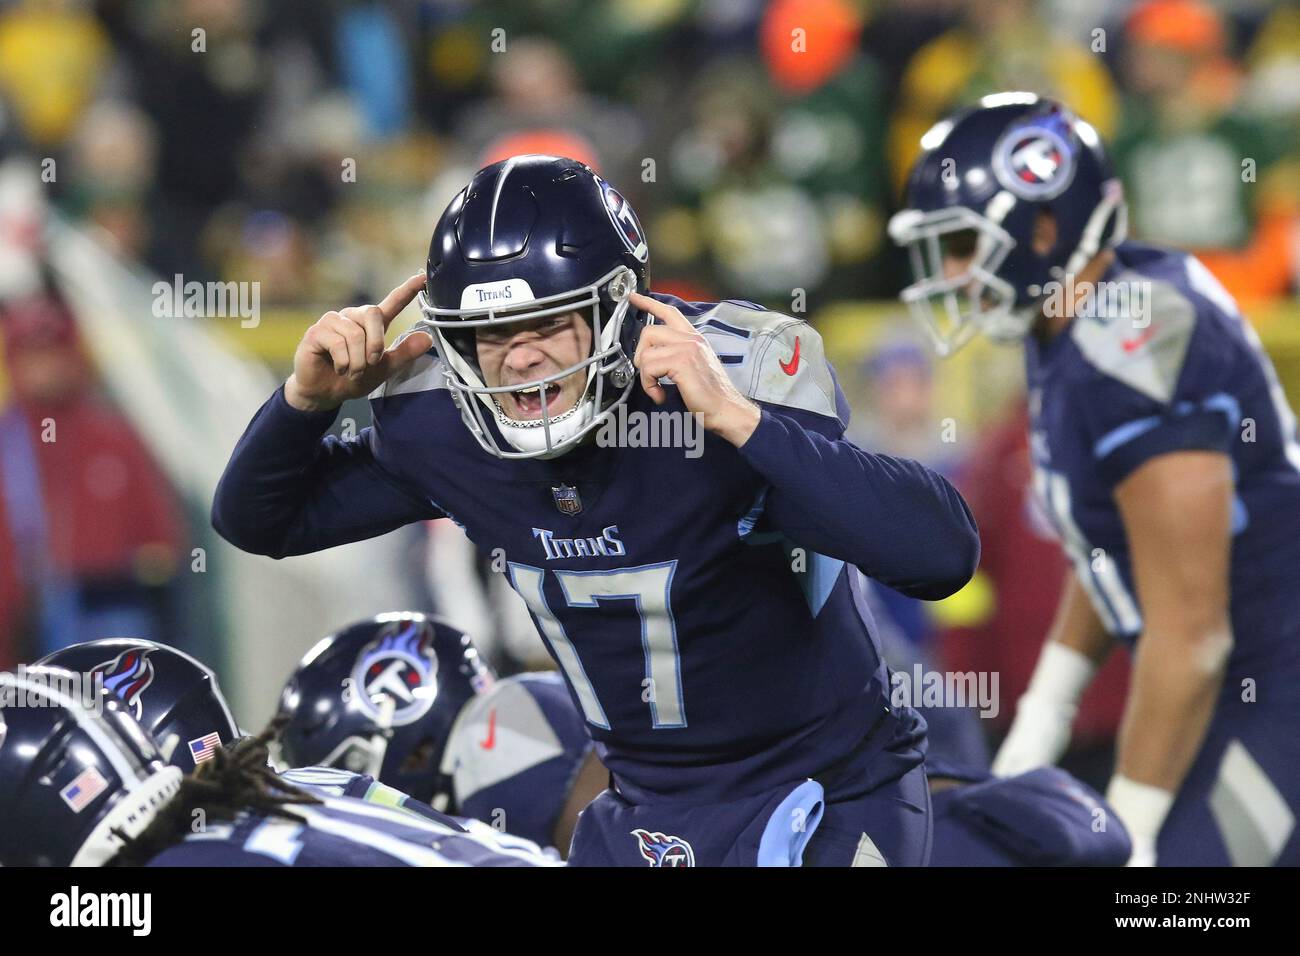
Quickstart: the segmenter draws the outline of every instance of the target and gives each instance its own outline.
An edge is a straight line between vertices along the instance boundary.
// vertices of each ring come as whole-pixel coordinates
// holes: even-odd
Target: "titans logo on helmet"
[[[130,707],[133,717],[137,720],[142,719],[142,694],[151,684],[155,675],[153,664],[149,659],[150,649],[131,648],[110,661],[106,661],[91,669],[91,680],[96,673],[102,676],[104,686]]]
[[[418,622],[404,621],[383,633],[364,648],[358,657],[352,675],[355,685],[364,691],[358,695],[360,705],[373,717],[380,717],[375,698],[385,696],[393,700],[392,726],[401,726],[412,723],[429,710],[436,696],[436,656],[430,642],[430,634]]]
[[[678,837],[656,832],[650,832],[639,828],[631,831],[631,835],[636,838],[641,855],[650,867],[693,867],[695,863],[693,850],[688,842]]]
[[[602,191],[606,209],[612,222],[629,251],[641,262],[647,261],[649,253],[647,238],[635,213],[625,198],[612,186],[599,177],[596,177]]]
[[[1069,145],[1061,135],[1051,128],[1041,125],[1029,125],[1010,130],[994,148],[993,169],[1000,183],[1017,196],[1029,200],[1045,200],[1059,195],[1069,184],[1074,174],[1074,159]]]

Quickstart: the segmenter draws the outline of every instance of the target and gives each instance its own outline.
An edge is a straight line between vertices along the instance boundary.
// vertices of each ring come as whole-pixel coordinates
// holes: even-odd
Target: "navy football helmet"
[[[105,688],[94,694],[83,676],[60,668],[33,666],[0,678],[0,866],[98,866],[108,861],[122,847],[122,835],[132,839],[144,831],[160,809],[179,791],[183,774],[178,768],[165,765],[147,734],[130,715],[128,706]]]
[[[575,160],[541,155],[520,155],[482,168],[450,203],[434,230],[428,257],[426,287],[419,300],[424,319],[414,326],[432,335],[449,386],[467,427],[486,451],[500,458],[545,458],[564,453],[604,421],[628,397],[636,378],[632,360],[640,330],[649,317],[629,307],[628,294],[649,289],[649,250],[644,231],[627,200],[586,165]],[[477,358],[476,331],[578,310],[592,323],[592,353],[577,364],[527,383],[488,387]],[[507,417],[495,397],[501,393],[541,389],[541,418],[523,421]],[[585,370],[585,388],[574,407],[552,417],[547,409],[546,390]]]
[[[134,718],[151,735],[166,760],[187,774],[199,763],[211,758],[216,745],[226,746],[242,736],[213,672],[200,662],[182,651],[152,641],[132,639],[105,639],[73,645],[46,656],[38,664],[62,667],[81,674],[101,675],[105,687],[123,701]]]
[[[444,622],[417,612],[385,613],[354,624],[323,639],[304,656],[282,692],[279,713],[288,720],[279,737],[280,757],[289,767],[328,766],[365,774],[428,803],[446,805],[451,790],[439,767],[450,729],[465,703],[494,684],[495,677],[466,634]]]
[[[1004,93],[982,98],[977,106],[963,110],[936,124],[920,139],[924,151],[914,167],[906,190],[906,208],[893,216],[888,229],[893,241],[909,250],[915,281],[900,294],[941,355],[950,354],[980,331],[999,342],[1019,341],[1037,318],[1050,284],[1077,272],[1100,251],[1123,240],[1127,221],[1122,185],[1114,174],[1096,130],[1056,101],[1028,93]],[[1033,237],[1040,211],[1045,210],[1053,214],[1057,231],[1054,246],[1041,255],[1034,250]],[[944,257],[969,261],[958,275],[945,275]]]

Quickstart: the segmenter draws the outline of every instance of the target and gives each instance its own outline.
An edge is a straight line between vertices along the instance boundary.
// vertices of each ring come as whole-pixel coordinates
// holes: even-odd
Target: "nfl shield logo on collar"
[[[552,488],[555,503],[558,510],[562,513],[573,516],[579,514],[583,508],[577,489],[566,484],[562,484]]]

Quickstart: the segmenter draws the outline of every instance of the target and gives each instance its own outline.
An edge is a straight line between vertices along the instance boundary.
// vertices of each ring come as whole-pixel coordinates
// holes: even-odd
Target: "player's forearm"
[[[1056,763],[1068,747],[1080,700],[1112,646],[1112,641],[1102,625],[1077,579],[1071,574],[1066,581],[1056,615],[1028,686],[1017,704],[1015,720],[994,761],[993,770],[999,776],[1014,776],[1038,767]]]
[[[1232,638],[1227,621],[1189,633],[1179,626],[1167,627],[1149,624],[1138,646],[1131,687],[1119,739],[1117,773],[1130,780],[1172,792],[1178,789],[1201,745],[1219,695]]]
[[[302,550],[293,533],[311,480],[308,474],[319,451],[321,440],[333,423],[336,411],[308,413],[290,407],[279,389],[259,410],[235,448],[215,492],[211,515],[213,526],[222,537],[244,551],[278,557]]]
[[[940,475],[913,461],[865,452],[845,439],[834,440],[801,426],[790,418],[764,410],[759,426],[741,449],[742,456],[774,487],[767,507],[772,524],[801,545],[859,566],[865,573],[912,596],[928,599],[944,598],[964,586],[974,572],[980,554],[976,523],[960,494]]]

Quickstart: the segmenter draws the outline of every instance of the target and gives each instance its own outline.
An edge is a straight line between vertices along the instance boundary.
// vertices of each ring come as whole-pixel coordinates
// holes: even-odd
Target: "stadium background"
[[[242,555],[214,537],[206,518],[213,487],[244,423],[286,373],[301,332],[325,310],[376,299],[422,263],[435,217],[475,167],[516,152],[558,152],[588,161],[630,197],[650,236],[655,288],[695,299],[744,298],[805,317],[820,329],[856,413],[852,434],[866,447],[915,456],[955,478],[973,503],[985,539],[981,575],[959,596],[928,609],[881,594],[881,618],[897,646],[935,667],[999,672],[1002,712],[980,728],[993,736],[1006,725],[1048,623],[1065,567],[1029,500],[1019,355],[981,343],[938,365],[893,299],[907,272],[883,231],[921,133],[947,110],[996,89],[1028,89],[1060,96],[1106,136],[1129,192],[1132,236],[1197,251],[1247,309],[1294,400],[1300,388],[1300,13],[1297,3],[1080,0],[481,0],[260,0],[0,0],[0,619],[0,667],[9,667],[61,642],[130,633],[174,642],[216,665],[241,720],[259,726],[296,658],[326,632],[373,611],[436,608],[472,630],[503,671],[546,665],[517,608],[447,521],[285,563]],[[1084,777],[1101,781],[1123,698],[1125,661],[1116,659],[1086,699],[1071,760]],[[159,315],[157,283],[234,282],[257,290],[257,314]],[[339,430],[365,427],[364,402],[342,411]]]

